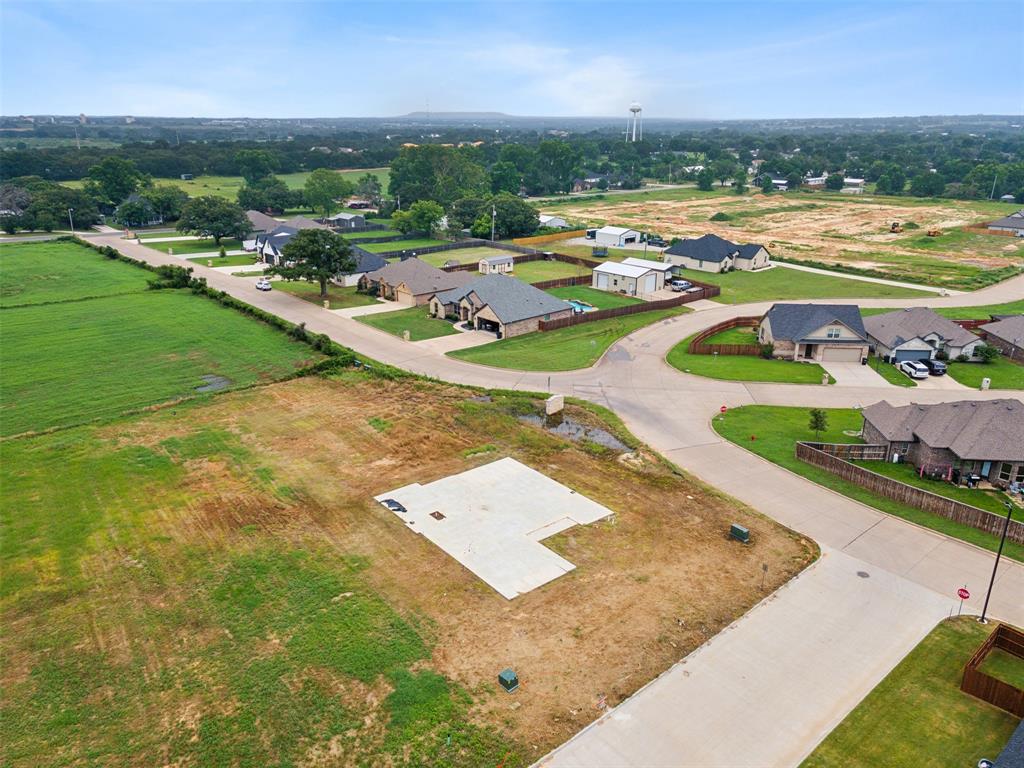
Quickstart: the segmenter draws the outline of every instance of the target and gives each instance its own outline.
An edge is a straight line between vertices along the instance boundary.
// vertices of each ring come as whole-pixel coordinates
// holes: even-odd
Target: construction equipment
[[[902,227],[899,222],[892,222],[890,229],[890,233],[901,233],[904,231]]]
[[[937,237],[942,235],[942,231],[938,229],[931,229],[926,231],[926,235],[929,237]]]

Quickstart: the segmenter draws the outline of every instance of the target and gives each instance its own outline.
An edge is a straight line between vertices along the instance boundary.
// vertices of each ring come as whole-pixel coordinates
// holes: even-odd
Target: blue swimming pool
[[[596,310],[596,307],[588,303],[573,299],[568,299],[567,302],[573,307],[575,312],[580,313],[592,311]]]

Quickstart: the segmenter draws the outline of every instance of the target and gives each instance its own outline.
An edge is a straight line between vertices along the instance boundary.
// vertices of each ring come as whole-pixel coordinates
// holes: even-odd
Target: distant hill
[[[500,112],[438,112],[414,111],[397,117],[403,119],[427,119],[460,120],[501,119],[506,119],[513,116]]]

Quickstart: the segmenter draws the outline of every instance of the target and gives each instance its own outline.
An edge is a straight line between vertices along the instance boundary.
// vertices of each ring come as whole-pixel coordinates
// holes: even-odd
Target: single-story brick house
[[[984,338],[988,344],[997,348],[1006,356],[1019,361],[1024,361],[1024,315],[1010,315],[1008,316],[996,316],[993,322],[982,325],[979,329],[985,334]]]
[[[502,274],[514,272],[514,259],[512,255],[503,255],[483,258],[479,262],[477,271],[481,274]]]
[[[359,286],[365,290],[376,289],[379,297],[408,306],[426,305],[434,294],[464,285],[475,278],[472,274],[465,272],[445,272],[414,257],[399,262],[389,263],[385,267],[366,273],[359,281]]]
[[[831,362],[857,362],[867,358],[870,346],[858,306],[852,305],[800,304],[774,304],[761,320],[758,329],[758,343],[772,346],[774,358],[800,361]]]
[[[869,339],[874,347],[875,354],[889,362],[897,363],[907,360],[925,360],[934,358],[938,352],[944,351],[951,360],[963,354],[969,358],[974,357],[978,348],[984,345],[982,338],[966,330],[954,322],[925,307],[914,307],[867,317],[863,321]]]
[[[863,409],[863,438],[867,443],[886,445],[889,459],[898,456],[917,467],[950,467],[961,474],[977,474],[999,487],[1007,487],[1011,482],[1024,483],[1024,402],[1014,399],[962,401],[928,405],[893,406],[884,401]]]
[[[500,339],[538,331],[540,321],[569,318],[574,310],[568,303],[530,285],[507,275],[490,274],[476,277],[460,287],[436,293],[429,300],[430,314],[435,317],[445,317],[472,324],[477,329],[495,332]]]
[[[622,293],[633,296],[652,293],[664,287],[666,271],[662,263],[650,261],[644,262],[640,259],[633,259],[632,263],[607,261],[594,268],[592,275],[592,287],[604,291]]]
[[[753,270],[765,268],[770,265],[770,254],[762,245],[753,243],[737,244],[713,234],[708,234],[699,238],[682,240],[666,249],[663,253],[664,258],[675,266],[690,269],[715,273],[726,272],[733,269],[742,270]]]
[[[987,226],[988,230],[1009,232],[1019,236],[1024,234],[1024,209],[1004,217],[990,222]]]

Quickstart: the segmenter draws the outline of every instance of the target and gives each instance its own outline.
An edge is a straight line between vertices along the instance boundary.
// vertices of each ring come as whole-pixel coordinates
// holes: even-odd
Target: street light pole
[[[492,205],[492,216],[491,239],[492,243],[495,239],[495,233],[496,211],[496,207]]]
[[[74,233],[73,212],[74,208],[68,208],[68,213],[72,236]]]
[[[1007,509],[1007,515],[1004,524],[1002,534],[989,585],[981,616],[978,621],[983,624],[987,623],[986,618],[987,610],[999,563],[1006,539],[1013,509],[1013,503],[1008,501],[1004,503]]]

